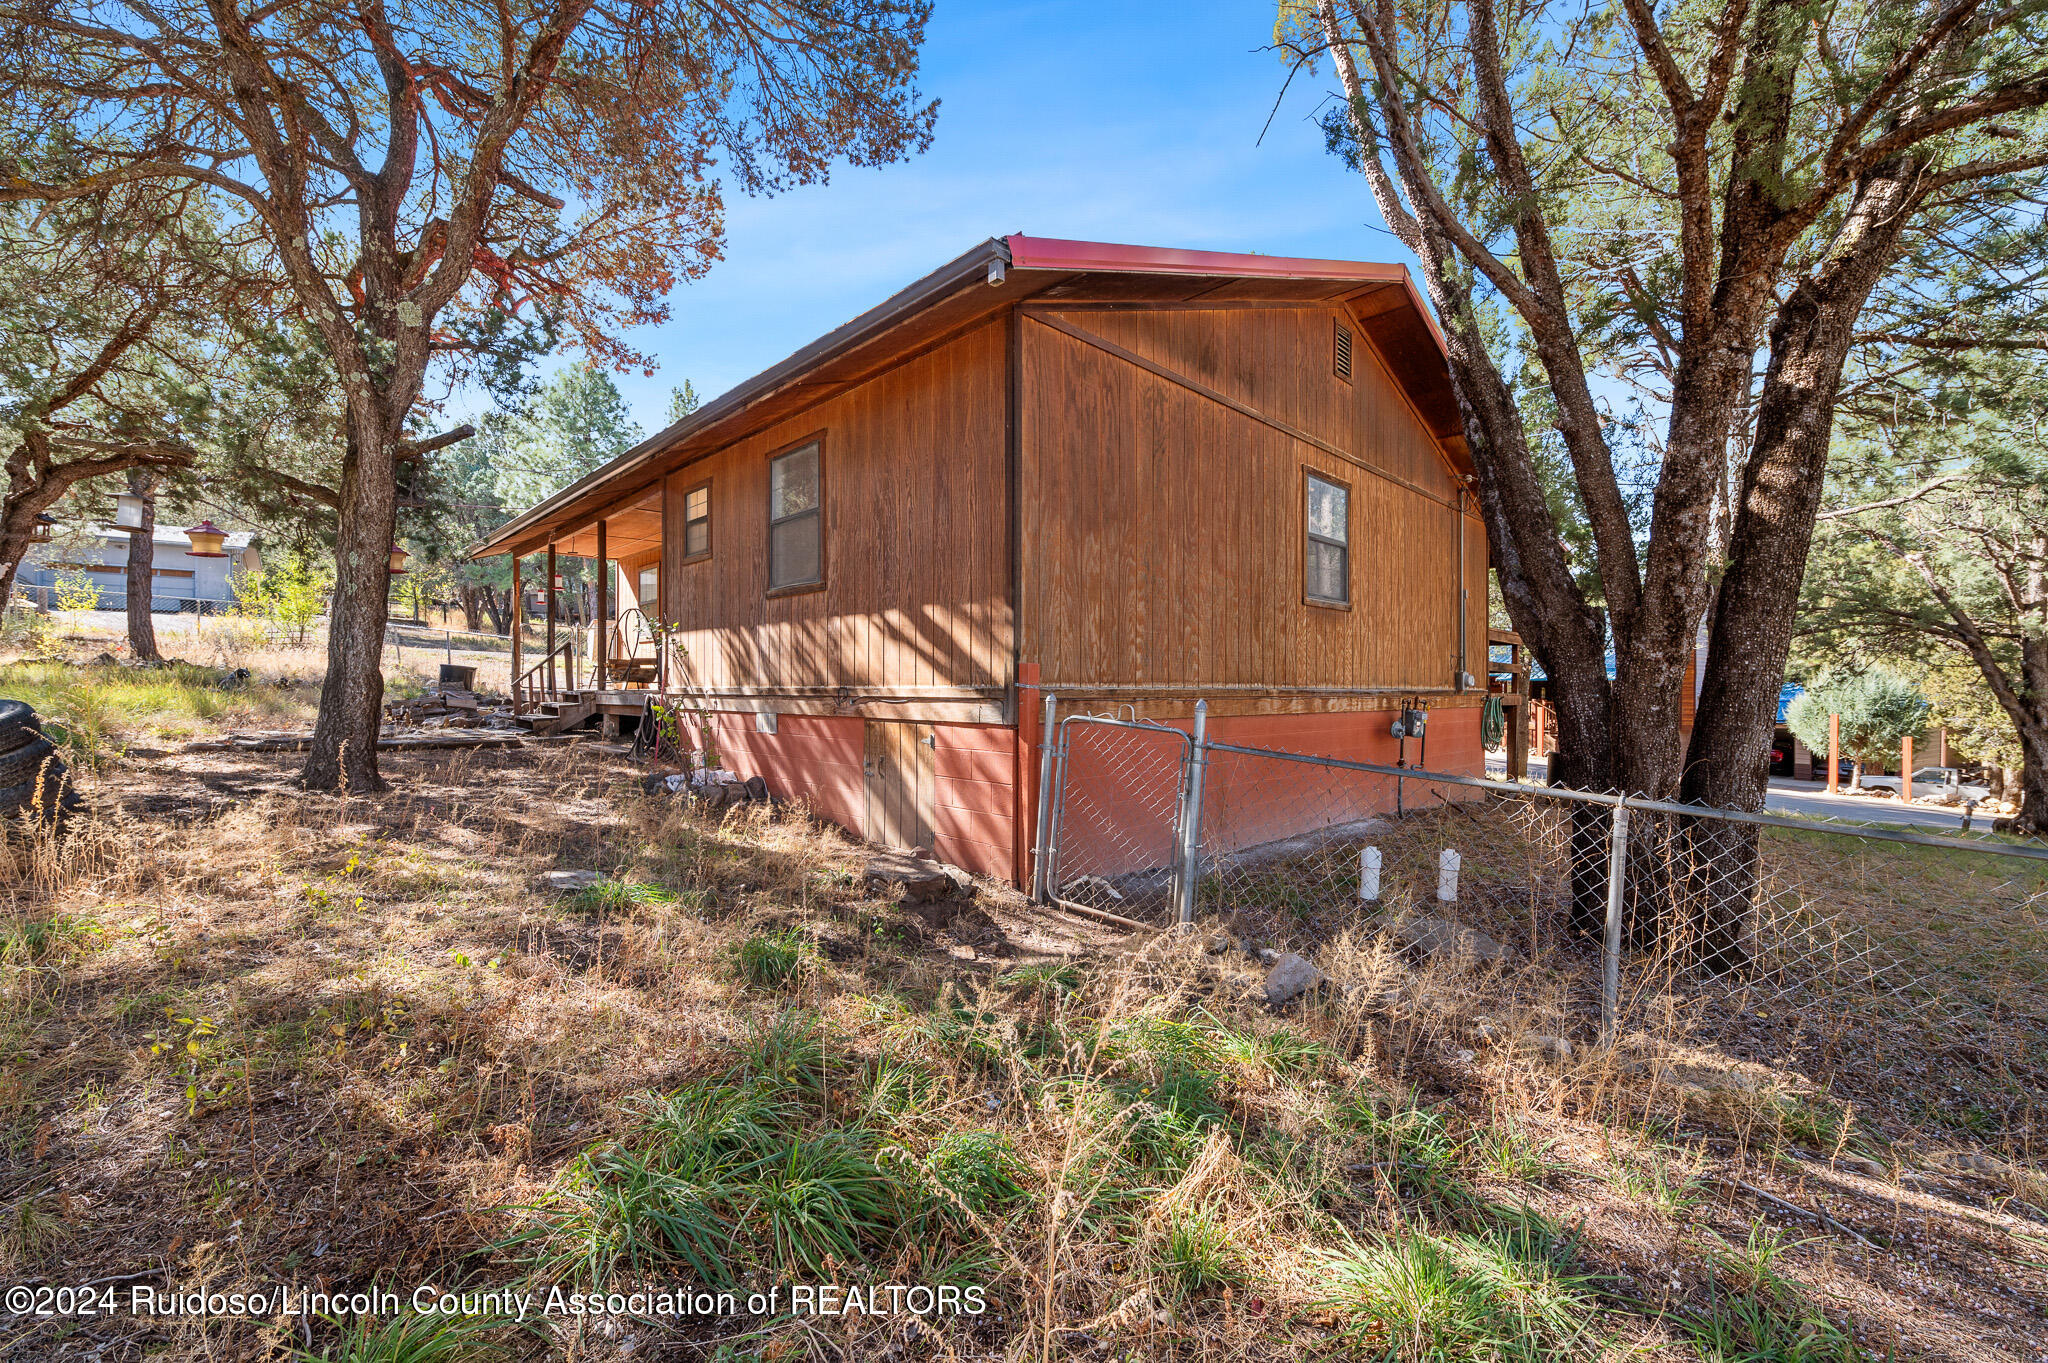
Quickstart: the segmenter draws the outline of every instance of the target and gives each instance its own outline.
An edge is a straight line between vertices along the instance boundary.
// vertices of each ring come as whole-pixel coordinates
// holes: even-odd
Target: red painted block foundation
[[[718,712],[710,716],[720,764],[744,777],[759,775],[777,798],[806,801],[814,814],[860,838],[866,837],[865,720],[859,717],[778,715],[775,734],[760,733],[753,712]],[[1006,881],[1012,877],[1014,803],[1014,730],[1003,725],[933,724],[932,778],[922,813],[932,832],[931,852],[941,860]]]
[[[1184,743],[1120,729],[1093,731],[1076,725],[1070,744],[1060,875],[1063,880],[1083,874],[1120,875],[1169,866],[1174,856],[1174,824]],[[1203,846],[1211,854],[1230,852],[1408,807],[1470,797],[1470,791],[1421,781],[1395,778],[1213,750],[1204,788]],[[1016,729],[998,725],[934,724],[931,781],[923,813],[932,833],[932,852],[942,860],[1006,882],[1029,874],[1037,816],[1032,779],[1021,797],[1015,783],[1019,761],[1036,763],[1038,753],[1019,748]],[[753,713],[716,712],[711,718],[722,764],[743,776],[760,775],[777,798],[805,800],[818,817],[865,837],[864,718],[781,714],[775,735],[760,733]],[[1392,766],[1403,754],[1389,731],[1395,710],[1364,712],[1213,717],[1207,728],[1211,741]],[[1409,740],[1407,764],[1452,774],[1484,774],[1478,707],[1432,709],[1425,742]],[[1191,718],[1164,721],[1185,731]]]

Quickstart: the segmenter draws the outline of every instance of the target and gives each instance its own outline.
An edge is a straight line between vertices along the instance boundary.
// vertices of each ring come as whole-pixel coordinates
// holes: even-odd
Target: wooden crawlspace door
[[[932,848],[930,813],[934,788],[935,753],[932,725],[909,722],[868,720],[864,727],[865,839],[871,843],[886,848]]]

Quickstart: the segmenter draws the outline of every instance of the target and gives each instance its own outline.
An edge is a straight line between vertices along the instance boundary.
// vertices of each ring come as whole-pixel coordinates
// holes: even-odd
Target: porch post
[[[597,523],[595,618],[594,624],[595,690],[603,691],[607,680],[607,665],[609,625],[607,535],[606,521],[601,517]]]
[[[1506,701],[1511,703],[1508,718],[1506,754],[1508,780],[1516,782],[1527,780],[1528,770],[1530,709],[1528,672],[1525,667],[1522,671],[1510,671]],[[1510,645],[1510,669],[1523,662],[1521,645]]]
[[[551,699],[559,695],[556,687],[555,666],[557,593],[555,589],[557,568],[555,544],[551,540],[547,546],[545,588],[546,609],[545,614],[546,676],[547,692]]]
[[[522,712],[519,684],[522,674],[521,632],[523,623],[523,601],[519,555],[515,552],[512,556],[512,575],[511,592],[513,609],[512,613],[510,667],[510,690],[514,715]]]

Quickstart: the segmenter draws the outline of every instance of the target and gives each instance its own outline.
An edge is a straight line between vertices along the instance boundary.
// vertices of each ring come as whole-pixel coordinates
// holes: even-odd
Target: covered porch
[[[512,554],[513,593],[523,617],[539,619],[543,637],[536,657],[514,630],[511,698],[515,715],[543,732],[569,729],[595,715],[639,715],[649,694],[667,688],[672,659],[662,645],[660,605],[663,533],[662,489],[658,483],[619,501],[581,524],[550,529],[537,541],[520,545]]]

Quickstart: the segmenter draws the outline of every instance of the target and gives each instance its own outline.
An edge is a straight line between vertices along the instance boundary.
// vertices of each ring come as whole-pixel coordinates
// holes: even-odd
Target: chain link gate
[[[1199,824],[1201,730],[1207,707],[1199,708],[1195,732],[1126,715],[1069,715],[1054,722],[1056,697],[1045,697],[1046,733],[1056,737],[1044,745],[1041,762],[1041,792],[1033,896],[1040,902],[1064,902],[1125,917],[1163,920],[1167,912],[1190,922],[1195,879],[1189,869],[1194,861],[1193,835]]]

